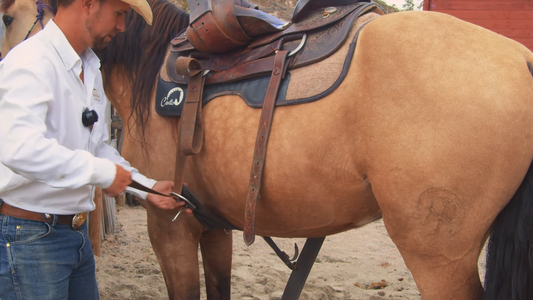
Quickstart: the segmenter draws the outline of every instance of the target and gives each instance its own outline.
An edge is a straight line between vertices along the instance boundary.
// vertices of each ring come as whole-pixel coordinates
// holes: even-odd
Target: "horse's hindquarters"
[[[360,36],[348,82],[357,83],[360,107],[356,111],[360,132],[366,142],[363,152],[366,160],[368,178],[381,209],[388,232],[401,251],[418,284],[424,298],[433,299],[470,299],[482,296],[475,262],[494,218],[510,199],[520,183],[533,157],[531,142],[533,135],[533,78],[526,65],[533,57],[525,47],[492,32],[448,16],[436,13],[404,12],[379,18],[365,27]],[[454,277],[449,274],[462,274]]]
[[[529,142],[533,136],[533,78],[528,69],[526,58],[533,61],[533,57],[525,47],[491,32],[449,16],[436,13],[400,13],[379,18],[368,25],[361,33],[351,70],[345,82],[355,83],[358,106],[354,111],[359,135],[364,139],[363,155],[368,166],[367,175],[382,209],[387,213],[389,201],[396,214],[405,209],[416,209],[423,206],[422,200],[428,195],[432,198],[445,194],[446,199],[457,198],[451,202],[460,203],[457,210],[461,211],[480,206],[475,210],[482,213],[479,219],[486,227],[514,193],[525,173],[533,156],[533,150]],[[385,200],[395,194],[403,195],[404,201]],[[345,83],[346,93],[350,87]]]

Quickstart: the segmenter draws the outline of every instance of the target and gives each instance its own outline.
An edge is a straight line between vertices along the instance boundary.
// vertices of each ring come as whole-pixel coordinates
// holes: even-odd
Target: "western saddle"
[[[308,65],[328,57],[338,49],[346,37],[354,20],[361,15],[380,7],[368,0],[300,0],[296,6],[290,22],[286,22],[261,11],[245,0],[187,0],[190,10],[190,24],[186,30],[171,41],[170,50],[165,69],[174,83],[188,85],[182,112],[179,157],[196,154],[201,150],[203,142],[202,119],[202,92],[205,85],[231,82],[258,76],[271,75],[261,112],[245,206],[244,239],[248,246],[255,241],[255,216],[256,204],[260,191],[268,141],[276,99],[281,82],[287,70]],[[180,189],[182,185],[184,157],[176,162],[175,188]]]

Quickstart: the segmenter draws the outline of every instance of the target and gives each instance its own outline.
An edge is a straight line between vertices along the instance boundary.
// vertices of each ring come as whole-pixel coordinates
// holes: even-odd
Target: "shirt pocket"
[[[105,97],[101,96],[102,92],[98,93],[96,89],[94,89],[92,94],[91,109],[95,110],[98,116],[98,120],[93,126],[91,134],[91,142],[90,149],[91,153],[96,154],[97,150],[107,134],[107,102]]]

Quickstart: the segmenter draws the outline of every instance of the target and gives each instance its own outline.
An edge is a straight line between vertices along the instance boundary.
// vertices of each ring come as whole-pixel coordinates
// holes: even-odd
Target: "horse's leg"
[[[418,256],[405,254],[405,252],[401,251],[404,258],[414,277],[423,299],[447,299],[482,300],[483,289],[480,283],[477,269],[472,259],[456,261],[450,264],[443,262],[438,266],[434,263],[439,260],[437,257],[425,258]]]
[[[207,299],[231,299],[231,283],[232,253],[233,249],[231,230],[228,234],[223,230],[206,230],[202,235],[200,241],[200,247],[202,255],[206,284]]]
[[[483,289],[479,277],[477,265],[477,261],[480,250],[474,250],[467,253],[465,257],[457,258],[444,257],[438,254],[433,255],[429,255],[424,251],[416,251],[399,248],[402,255],[407,265],[414,277],[423,299],[436,299],[481,300],[483,295]]]
[[[440,300],[452,299],[457,300],[478,300],[482,298],[483,289],[478,274],[477,261],[486,237],[484,233],[488,231],[490,223],[486,220],[475,225],[470,222],[477,211],[468,209],[458,202],[455,194],[444,189],[427,190],[422,192],[416,201],[407,200],[404,195],[398,194],[388,199],[394,199],[398,204],[392,204],[387,200],[383,201],[383,219],[390,237],[397,246],[416,282],[423,299]],[[415,210],[409,209],[410,203],[415,203]]]
[[[384,223],[391,238],[400,251],[416,282],[423,299],[440,300],[452,299],[457,300],[477,300],[482,298],[482,290],[477,267],[478,258],[487,236],[492,222],[507,200],[511,198],[522,175],[522,170],[518,167],[509,169],[517,170],[514,174],[503,172],[480,174],[478,178],[467,178],[459,172],[445,172],[441,174],[454,174],[457,178],[436,175],[438,169],[428,163],[426,166],[428,174],[436,174],[432,177],[407,175],[416,173],[413,167],[403,165],[396,170],[382,169],[369,178],[373,179],[373,191],[382,209]],[[467,162],[459,162],[456,166],[464,166]],[[438,164],[444,169],[444,164]],[[499,182],[500,186],[492,183]]]
[[[179,299],[200,299],[200,291],[198,257],[198,246],[199,240],[204,228],[194,217],[188,214],[182,214],[177,218],[175,222],[171,222],[176,212],[164,211],[156,208],[151,204],[146,205],[147,215],[148,231],[153,248],[160,264],[167,288],[170,300]]]
[[[451,257],[445,252],[453,252],[453,245],[449,245],[449,247],[439,248],[428,247],[430,243],[425,243],[419,249],[398,247],[406,264],[413,275],[423,299],[435,299],[478,300],[482,299],[483,289],[479,277],[477,265],[477,261],[481,250],[481,245],[472,245],[472,248],[466,252],[464,257]],[[420,242],[419,238],[413,237],[411,243]]]

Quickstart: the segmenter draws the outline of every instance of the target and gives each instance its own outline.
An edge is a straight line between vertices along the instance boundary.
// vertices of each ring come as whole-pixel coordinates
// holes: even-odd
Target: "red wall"
[[[502,0],[498,1],[490,0],[424,0],[424,10],[436,11],[450,14],[464,20],[478,25],[496,32],[513,39],[523,44],[531,50],[533,50],[533,0]]]

